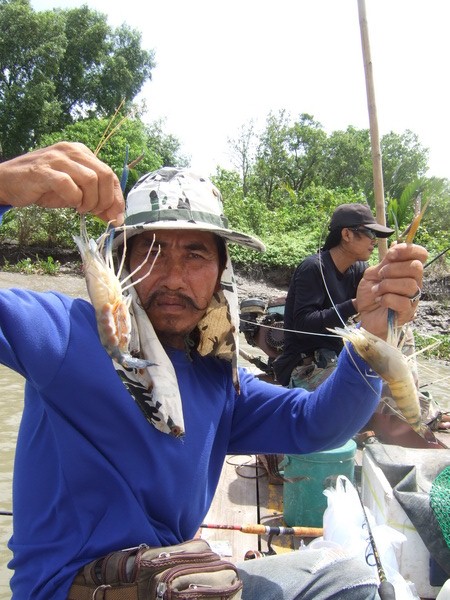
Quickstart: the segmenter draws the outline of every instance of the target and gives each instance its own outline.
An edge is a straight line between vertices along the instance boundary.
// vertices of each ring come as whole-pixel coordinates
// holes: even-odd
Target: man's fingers
[[[118,178],[108,166],[100,161],[86,148],[77,144],[71,145],[68,150],[66,144],[61,144],[52,151],[50,160],[44,165],[39,165],[40,185],[40,194],[36,203],[41,206],[50,208],[63,207],[70,207],[76,209],[80,214],[92,213],[107,221],[115,220],[119,222],[123,220],[124,202]]]
[[[380,298],[380,305],[385,308],[389,308],[396,313],[399,324],[401,325],[412,320],[414,317],[418,304],[417,302],[411,302],[411,300],[405,296],[387,293]]]
[[[409,300],[416,295],[419,286],[416,278],[402,278],[400,279],[387,279],[375,284],[372,288],[372,292],[378,297],[388,295],[396,295],[407,298]]]
[[[106,171],[100,175],[98,187],[98,207],[100,210],[96,209],[95,212],[99,217],[106,221],[114,221],[117,226],[123,224],[123,214],[125,209],[125,205],[122,192],[120,187],[120,183],[118,179],[112,171]]]
[[[421,278],[423,273],[423,265],[421,261],[417,259],[412,259],[414,260],[400,262],[390,263],[384,266],[379,270],[378,275],[380,279],[401,278],[408,277]]]
[[[418,260],[423,263],[427,261],[428,254],[427,250],[421,246],[413,244],[399,243],[389,249],[380,265],[382,267],[386,264],[398,261],[400,262],[412,260]]]
[[[0,164],[0,204],[7,204],[18,207],[35,204],[45,208],[73,208],[82,214],[92,213],[107,221],[113,221],[118,225],[123,223],[123,215],[125,206],[119,180],[112,170],[95,156],[93,152],[81,143],[61,142],[49,147],[37,150]]]

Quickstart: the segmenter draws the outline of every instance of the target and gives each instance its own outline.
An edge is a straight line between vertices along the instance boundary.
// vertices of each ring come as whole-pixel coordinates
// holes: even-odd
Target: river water
[[[0,365],[0,421],[1,425],[0,450],[0,511],[11,511],[11,499],[12,473],[16,440],[23,404],[23,390],[24,382],[22,377]],[[450,364],[434,361],[419,361],[419,368],[420,381],[439,403],[442,410],[450,410]],[[7,544],[12,531],[12,517],[0,515],[0,600],[10,600],[9,581],[11,573],[8,569],[7,564],[11,557]],[[0,288],[15,285],[19,287],[32,287],[42,290],[54,287],[55,278],[32,278],[22,279],[13,274],[0,273]],[[78,279],[70,283],[71,288],[64,290],[71,295],[85,295],[84,280]],[[251,354],[253,348],[246,346],[245,350]],[[32,489],[29,496],[32,502]],[[450,445],[450,434],[447,445]]]

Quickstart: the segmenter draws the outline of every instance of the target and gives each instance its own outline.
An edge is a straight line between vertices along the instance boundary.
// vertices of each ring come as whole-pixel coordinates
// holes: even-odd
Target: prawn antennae
[[[136,274],[141,270],[142,266],[146,264],[150,255],[153,250],[154,245],[155,241],[155,235],[151,245],[147,252],[146,256],[140,265],[135,269],[126,277],[121,281],[122,285],[129,280]],[[129,284],[123,287],[123,292],[134,286],[142,281],[151,274],[154,265],[160,253],[160,246],[158,246],[158,251],[154,258],[151,266],[145,274],[136,280]]]
[[[124,235],[123,244],[123,250],[117,273],[115,272],[112,248],[116,229],[109,222],[105,231],[96,242],[88,236],[85,214],[80,216],[80,236],[73,236],[82,257],[83,266],[88,293],[95,312],[100,340],[109,355],[117,362],[127,368],[142,369],[154,364],[147,360],[130,355],[129,347],[131,336],[131,320],[129,309],[131,298],[124,296],[124,292],[137,284],[150,274],[153,267],[154,261],[146,274],[139,279],[124,286],[124,282],[129,281],[147,262],[153,247],[153,242],[143,262],[129,275],[121,282],[120,278],[125,265],[127,245],[126,226],[121,227]],[[125,100],[122,100],[107,125],[94,153],[96,157],[105,144],[116,132],[127,118],[127,116],[122,117],[116,125],[114,123],[124,105]],[[124,193],[128,177],[129,168],[133,167],[141,160],[143,156],[128,164],[128,145],[121,180],[121,188]]]
[[[142,369],[152,365],[151,361],[130,355],[129,346],[131,338],[131,320],[129,312],[130,299],[124,296],[124,291],[135,285],[151,272],[151,267],[143,278],[124,287],[114,269],[112,254],[112,230],[108,227],[106,231],[99,239],[97,243],[88,237],[84,214],[80,220],[80,235],[74,237],[82,258],[87,288],[90,299],[95,311],[99,336],[102,344],[110,356],[117,362],[127,368]],[[140,270],[146,262],[151,250],[151,248],[144,260],[132,274]],[[125,262],[122,256],[120,271]]]
[[[126,117],[122,118],[119,123],[119,124],[112,128],[113,124],[124,104],[126,100],[122,99],[122,100],[109,121],[96,148],[94,152],[95,156],[97,156],[103,147],[110,138],[117,130],[120,125],[126,120]]]

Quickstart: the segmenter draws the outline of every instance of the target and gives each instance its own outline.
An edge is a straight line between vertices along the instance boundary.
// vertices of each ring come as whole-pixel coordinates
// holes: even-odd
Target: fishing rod
[[[370,542],[375,560],[380,583],[378,589],[378,593],[381,600],[395,600],[396,596],[395,593],[395,589],[392,583],[388,582],[379,554],[373,535],[364,504],[360,493],[356,486],[354,486],[357,492],[361,505],[364,518],[366,524]]]
[[[248,524],[241,526],[237,525],[215,524],[201,524],[200,528],[216,529],[233,530],[251,534],[262,535],[291,535],[303,537],[319,537],[323,535],[323,528],[295,526],[291,527],[279,526],[281,527],[268,526],[261,524]]]
[[[278,527],[270,526],[266,526],[262,524],[249,524],[241,526],[237,525],[215,524],[204,524],[206,523],[200,525],[200,528],[233,530],[251,534],[262,535],[291,535],[303,537],[319,537],[323,535],[323,528],[307,527],[298,526],[288,527],[282,526]],[[12,516],[13,512],[0,510],[0,516]]]
[[[449,246],[432,259],[426,263],[425,262],[424,268],[426,268],[429,266],[439,258],[449,251],[450,250],[450,246]]]

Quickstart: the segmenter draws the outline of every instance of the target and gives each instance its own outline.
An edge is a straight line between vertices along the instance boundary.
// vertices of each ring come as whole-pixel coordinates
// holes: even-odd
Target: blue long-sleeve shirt
[[[336,372],[312,394],[302,389],[290,390],[264,383],[241,369],[241,394],[237,395],[232,383],[230,364],[214,358],[194,355],[192,362],[182,351],[168,350],[177,374],[185,415],[186,436],[181,440],[162,433],[149,424],[120,379],[99,340],[93,308],[89,303],[54,293],[40,294],[23,290],[0,291],[0,361],[26,377],[24,410],[18,438],[13,485],[14,532],[9,545],[14,555],[10,565],[15,571],[11,584],[14,599],[65,600],[74,575],[82,565],[113,550],[135,546],[143,542],[153,546],[174,544],[193,537],[210,506],[226,453],[308,453],[342,445],[366,423],[379,401],[380,381],[371,377],[370,386],[361,376],[369,367],[355,355],[342,352]]]

